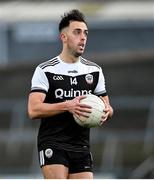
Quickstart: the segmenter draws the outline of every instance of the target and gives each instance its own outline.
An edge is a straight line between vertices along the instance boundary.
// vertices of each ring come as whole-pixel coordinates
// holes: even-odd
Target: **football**
[[[92,112],[90,113],[88,118],[83,116],[78,117],[74,116],[75,121],[81,126],[91,128],[91,127],[95,127],[99,125],[100,125],[101,121],[101,117],[102,117],[104,113],[103,109],[104,111],[105,106],[104,102],[97,96],[92,94],[88,94],[87,93],[86,98],[85,98],[80,101],[80,103],[90,105],[92,108]]]

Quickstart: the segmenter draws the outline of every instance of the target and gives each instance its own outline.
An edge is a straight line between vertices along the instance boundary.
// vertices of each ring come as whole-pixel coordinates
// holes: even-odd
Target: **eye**
[[[84,32],[85,36],[88,36],[88,31],[87,30]]]
[[[72,32],[76,35],[79,35],[83,33],[86,38],[88,35],[88,30],[81,31],[83,30],[79,29],[76,29]]]
[[[81,30],[79,29],[75,29],[74,32],[74,34],[80,34],[81,32]]]

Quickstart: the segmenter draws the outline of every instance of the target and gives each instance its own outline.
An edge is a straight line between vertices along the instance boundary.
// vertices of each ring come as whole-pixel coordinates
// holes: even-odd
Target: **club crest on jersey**
[[[88,84],[92,84],[93,82],[93,75],[89,74],[88,73],[85,77],[85,79]]]
[[[52,149],[49,148],[45,150],[45,155],[47,158],[51,158],[53,154],[53,153]]]

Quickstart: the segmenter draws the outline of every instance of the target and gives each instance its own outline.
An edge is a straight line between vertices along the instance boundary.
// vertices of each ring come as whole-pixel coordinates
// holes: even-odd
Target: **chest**
[[[54,95],[55,98],[69,99],[74,97],[86,94],[93,93],[98,83],[99,76],[99,72],[94,72],[90,73],[71,76],[69,75],[58,74],[52,73],[46,73],[47,79],[48,77],[49,87],[49,93]]]

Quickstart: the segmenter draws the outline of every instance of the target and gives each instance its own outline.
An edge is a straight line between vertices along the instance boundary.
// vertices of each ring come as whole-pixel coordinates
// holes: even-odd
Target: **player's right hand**
[[[80,101],[81,100],[87,97],[85,96],[79,96],[75,97],[75,98],[71,100],[67,100],[66,103],[67,110],[75,116],[77,117],[82,116],[89,118],[87,117],[89,117],[89,113],[91,113],[91,111],[92,107],[88,105],[84,104],[81,104]]]

